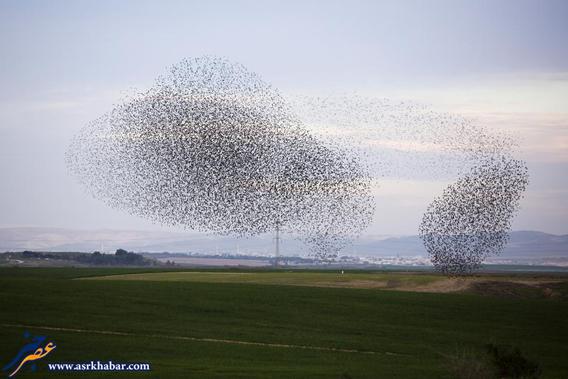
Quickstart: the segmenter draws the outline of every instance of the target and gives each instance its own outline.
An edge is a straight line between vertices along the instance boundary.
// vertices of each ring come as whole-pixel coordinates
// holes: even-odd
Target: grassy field
[[[430,274],[380,273],[374,272],[349,272],[342,274],[337,270],[325,272],[319,271],[314,272],[292,271],[274,271],[259,270],[250,272],[234,271],[197,271],[163,272],[102,276],[86,279],[93,280],[121,280],[154,281],[195,282],[214,283],[242,283],[272,285],[286,285],[328,287],[373,288],[417,288],[446,280],[442,276]]]
[[[190,378],[451,378],[447,356],[459,351],[482,351],[487,343],[516,345],[528,357],[542,365],[544,378],[568,378],[568,342],[566,284],[563,277],[493,276],[476,281],[475,286],[456,293],[411,292],[444,283],[446,279],[432,274],[393,273],[281,272],[249,271],[156,272],[146,273],[140,269],[28,269],[6,268],[0,270],[0,364],[6,364],[22,346],[24,330],[47,336],[56,342],[57,349],[38,363],[40,373],[21,372],[16,377],[49,377],[53,376],[104,377],[99,373],[45,373],[47,362],[81,362],[95,360],[119,362],[151,362],[152,372],[105,374],[114,377]],[[540,296],[543,289],[550,289],[559,296]],[[504,293],[495,283],[506,283]],[[490,296],[478,296],[483,289]]]
[[[420,292],[447,293],[451,292],[474,293],[507,297],[527,298],[552,297],[559,298],[568,296],[568,276],[564,274],[542,274],[536,273],[515,275],[507,274],[491,274],[454,278],[450,278],[430,272],[406,272],[382,271],[368,272],[354,271],[342,273],[337,270],[321,271],[281,270],[277,271],[257,269],[253,271],[224,270],[155,272],[120,274],[82,278],[88,280],[138,281],[224,283],[242,283],[269,285],[305,286],[318,287],[381,289]]]

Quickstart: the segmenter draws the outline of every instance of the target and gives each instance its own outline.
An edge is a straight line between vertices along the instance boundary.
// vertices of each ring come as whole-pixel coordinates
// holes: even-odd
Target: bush
[[[541,368],[539,364],[531,361],[524,357],[518,348],[509,346],[489,344],[487,346],[487,350],[492,359],[493,364],[497,372],[496,372],[499,378],[512,378],[535,379],[540,377],[542,372]]]
[[[459,379],[535,379],[540,377],[542,372],[540,365],[527,359],[522,354],[519,348],[506,345],[501,345],[487,344],[485,354],[458,348],[453,355],[444,356],[448,359],[448,368],[454,378]]]
[[[451,373],[453,378],[460,379],[491,379],[495,378],[493,368],[490,359],[486,356],[469,350],[461,349],[457,349],[454,354],[446,356],[448,368]]]

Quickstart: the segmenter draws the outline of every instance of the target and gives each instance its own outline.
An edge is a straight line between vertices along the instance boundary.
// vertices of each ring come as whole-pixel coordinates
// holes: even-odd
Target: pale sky
[[[532,180],[513,225],[513,230],[537,230],[567,235],[568,231],[568,1],[277,1],[1,1],[0,7],[0,226],[45,226],[90,229],[108,228],[157,230],[161,228],[149,222],[108,208],[101,202],[93,199],[67,173],[63,154],[71,137],[85,124],[109,110],[132,88],[145,89],[169,66],[187,57],[218,55],[243,64],[284,92],[324,95],[335,92],[351,92],[423,103],[434,109],[472,117],[490,129],[511,131],[520,141],[519,157],[526,160]],[[377,189],[377,215],[367,234],[415,234],[422,214],[429,202],[442,191],[447,182],[388,179]]]

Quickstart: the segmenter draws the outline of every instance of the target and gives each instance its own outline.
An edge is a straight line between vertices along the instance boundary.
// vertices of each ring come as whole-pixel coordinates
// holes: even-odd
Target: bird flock
[[[516,140],[510,136],[487,129],[466,118],[451,114],[437,112],[419,104],[351,95],[324,97],[295,96],[290,99],[293,109],[320,140],[339,141],[351,148],[346,151],[359,158],[373,180],[380,183],[381,179],[409,179],[416,183],[425,180],[456,181],[448,186],[425,210],[419,229],[419,234],[432,263],[437,270],[449,275],[467,274],[479,268],[486,258],[501,253],[507,243],[512,220],[528,183],[528,171],[524,162],[515,158]]]
[[[446,274],[463,274],[476,269],[487,256],[499,253],[505,245],[511,220],[528,181],[527,169],[522,162],[511,157],[511,139],[489,133],[459,117],[435,113],[415,104],[348,96],[333,99],[299,97],[287,98],[242,65],[217,56],[183,60],[157,79],[151,89],[126,99],[109,112],[84,127],[73,139],[66,153],[66,161],[71,172],[94,196],[111,206],[165,225],[173,225],[224,235],[250,236],[277,230],[288,233],[305,242],[312,255],[323,260],[333,258],[369,226],[375,211],[373,185],[384,176],[408,177],[418,174],[437,178],[458,173],[459,179],[428,207],[420,227],[420,234],[435,267]]]
[[[433,264],[440,271],[449,275],[467,274],[478,268],[487,257],[500,254],[507,242],[512,218],[528,182],[527,169],[523,162],[506,156],[495,156],[482,161],[468,173],[446,188],[441,196],[437,198],[428,206],[419,228],[420,235]]]
[[[157,80],[150,90],[124,102],[83,129],[72,142],[66,159],[71,170],[95,196],[112,206],[166,225],[181,225],[191,229],[216,233],[248,236],[275,230],[291,233],[307,243],[313,255],[324,258],[334,255],[362,231],[369,223],[374,209],[367,172],[352,155],[344,154],[342,147],[336,144],[326,144],[313,137],[293,114],[279,92],[242,66],[221,58],[207,57],[183,61]]]

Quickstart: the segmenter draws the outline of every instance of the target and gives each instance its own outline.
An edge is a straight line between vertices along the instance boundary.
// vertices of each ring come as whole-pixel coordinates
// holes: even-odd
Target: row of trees
[[[103,254],[97,251],[93,252],[92,254],[84,253],[45,252],[24,251],[21,256],[28,259],[41,259],[64,260],[69,260],[84,264],[92,265],[115,266],[149,266],[157,264],[156,260],[148,259],[141,255],[121,249],[117,249],[115,254]]]
[[[79,257],[78,262],[85,263],[97,265],[119,265],[146,266],[150,265],[154,262],[145,258],[142,255],[127,251],[123,249],[117,249],[114,255],[110,254],[103,254],[97,251],[91,254],[83,254]]]

